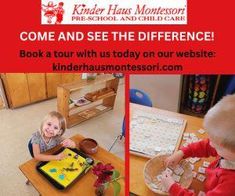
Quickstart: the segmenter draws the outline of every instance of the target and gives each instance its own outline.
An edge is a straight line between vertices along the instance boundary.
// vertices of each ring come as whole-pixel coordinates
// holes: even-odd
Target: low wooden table
[[[144,166],[148,159],[138,156],[130,154],[130,192],[141,196],[148,196],[157,195],[157,194],[151,191],[145,184],[143,174]],[[130,104],[130,115],[131,115],[137,111],[147,111],[152,113],[155,114],[159,113],[169,115],[175,117],[179,117],[187,120],[187,123],[185,131],[190,133],[200,129],[202,128],[202,123],[203,119],[199,118],[172,112],[164,110],[156,109],[158,108],[147,107],[135,104]],[[189,189],[193,189],[198,194],[199,191],[203,190],[203,183],[196,179],[193,179],[193,181]],[[203,158],[198,162],[193,165],[195,166],[194,171],[198,171],[198,167],[202,165],[203,160],[211,161],[214,159],[212,158],[206,158],[208,159]],[[206,133],[202,134],[196,133],[197,137],[202,138],[206,138],[207,134]],[[182,145],[182,140],[181,143]]]
[[[46,180],[44,176],[43,176],[36,170],[36,166],[39,161],[35,160],[34,158],[19,166],[19,168],[39,193],[40,195],[45,196],[70,195],[69,196],[87,195],[87,196],[91,195],[95,195],[95,188],[93,185],[97,177],[90,171],[69,188],[61,191],[57,189]],[[119,158],[113,154],[100,147],[99,146],[98,152],[94,155],[90,156],[97,160],[98,160],[104,163],[111,163],[114,167],[114,168],[120,172],[121,176],[125,176],[124,165],[124,161]],[[80,135],[76,135],[70,138],[78,144],[84,138]],[[124,179],[119,180],[121,187],[121,191],[120,195],[124,195],[125,192]],[[113,195],[113,190],[111,185],[106,191],[106,195]],[[57,146],[46,153],[50,154],[57,151],[61,146]]]

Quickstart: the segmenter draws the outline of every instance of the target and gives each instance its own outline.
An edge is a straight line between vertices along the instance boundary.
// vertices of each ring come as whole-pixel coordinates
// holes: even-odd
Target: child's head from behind
[[[204,126],[208,134],[211,141],[212,146],[216,149],[219,155],[225,157],[223,158],[231,159],[235,159],[235,95],[229,95],[224,97],[218,102],[218,103],[209,110],[205,116],[204,121]]]
[[[66,127],[66,125],[65,118],[59,113],[55,111],[53,111],[51,112],[45,116],[41,124],[41,131],[44,135],[45,136],[49,138],[52,137],[59,135],[63,135],[65,131]]]

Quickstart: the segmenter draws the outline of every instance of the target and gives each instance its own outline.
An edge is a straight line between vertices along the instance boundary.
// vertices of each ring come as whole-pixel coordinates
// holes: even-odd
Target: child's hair
[[[55,117],[58,119],[60,128],[61,131],[60,136],[64,134],[66,127],[66,121],[64,117],[59,112],[53,111],[49,113],[44,117],[44,118],[41,124],[40,129],[42,132],[42,128],[45,122],[48,118]]]
[[[204,121],[204,127],[208,133],[211,138],[217,143],[223,147],[233,152],[235,152],[235,94],[233,95],[229,95],[224,97],[214,106],[209,110],[205,116]]]

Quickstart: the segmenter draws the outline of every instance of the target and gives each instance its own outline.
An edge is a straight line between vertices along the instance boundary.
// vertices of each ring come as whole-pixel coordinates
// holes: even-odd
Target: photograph
[[[235,196],[235,122],[235,68],[233,60],[235,40],[234,13],[235,1],[229,0],[224,2],[208,0],[131,0],[127,1],[113,0],[26,0],[22,1],[2,1],[2,28],[0,32],[1,43],[0,58],[0,157],[0,196],[159,196],[163,195],[176,196]]]
[[[0,175],[5,177],[0,180],[1,187],[5,187],[1,190],[1,195],[20,195],[24,196],[43,195],[114,195],[112,194],[124,195],[125,189],[125,131],[123,127],[123,122],[125,111],[125,95],[124,82],[125,78],[116,77],[112,74],[98,74],[90,77],[91,74],[83,73],[79,74],[32,73],[1,73],[0,104],[0,117],[1,121],[0,126],[0,140],[2,145],[1,152],[1,168],[5,168],[0,171]],[[85,99],[86,104],[80,104]]]
[[[209,192],[212,195],[232,195],[235,191],[233,187],[235,174],[235,155],[234,150],[235,136],[234,132],[235,96],[235,75],[198,75],[131,75],[130,78],[130,150],[130,195],[143,195],[147,196],[158,195],[207,195]]]

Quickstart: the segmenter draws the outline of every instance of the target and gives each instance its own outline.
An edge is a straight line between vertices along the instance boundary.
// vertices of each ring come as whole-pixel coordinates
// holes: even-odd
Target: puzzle
[[[205,132],[205,130],[204,129],[200,129],[197,131],[201,134],[204,134]]]
[[[204,174],[206,173],[206,169],[203,167],[199,167],[198,170],[199,173]]]
[[[173,172],[170,168],[166,168],[166,170],[165,171],[171,175],[173,174]]]
[[[205,161],[203,163],[203,167],[207,168],[208,166],[209,168],[210,162],[206,161]]]
[[[184,169],[179,165],[178,165],[173,169],[167,168],[163,171],[166,172],[170,175],[171,175],[174,180],[175,181],[179,183],[184,172]],[[161,183],[162,177],[162,173],[158,175],[157,175],[154,180],[156,186],[155,189],[163,191],[163,192],[166,191],[162,185]],[[158,181],[155,181],[156,180]],[[152,187],[153,189],[153,186]]]
[[[184,173],[184,169],[178,165],[174,170],[175,174],[179,176],[180,176]]]
[[[173,178],[175,182],[180,182],[181,177],[179,175],[173,174],[172,177]]]
[[[203,175],[201,174],[200,173],[197,177],[198,180],[202,182],[207,178]]]
[[[186,120],[179,118],[171,117],[166,115],[156,114],[140,111],[135,111],[130,122],[130,152],[142,156],[149,157],[153,157],[159,153],[163,153],[172,154],[178,147],[178,142],[181,138],[186,124]]]
[[[200,158],[196,157],[191,157],[190,159],[189,157],[189,162],[193,164],[200,160]]]
[[[65,188],[69,185],[79,176],[84,172],[89,165],[89,164],[87,160],[91,158],[86,158],[67,148],[65,148],[62,152],[68,156],[62,160],[54,161],[50,161],[44,164],[43,165],[43,161],[41,166],[38,168],[47,178],[52,179],[57,183],[63,187]]]
[[[184,146],[183,144],[184,147],[191,143],[198,142],[200,139],[195,135],[197,134],[191,133],[185,133],[183,134]]]
[[[190,165],[192,169],[193,171],[194,169],[195,168],[193,164],[190,164]]]

